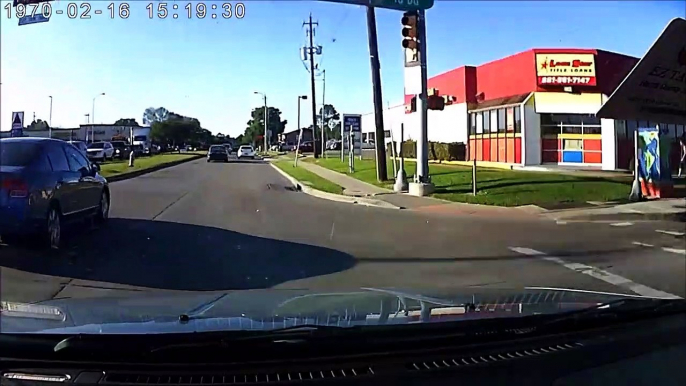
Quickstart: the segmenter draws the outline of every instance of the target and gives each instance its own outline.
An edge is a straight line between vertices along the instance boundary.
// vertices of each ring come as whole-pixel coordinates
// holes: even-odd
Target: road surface
[[[71,232],[65,250],[55,257],[28,246],[0,246],[0,299],[25,302],[71,297],[131,296],[156,292],[193,291],[219,291],[265,288],[305,288],[319,290],[348,290],[363,287],[398,287],[415,289],[506,288],[529,286],[557,287],[645,295],[686,297],[686,255],[682,223],[601,223],[491,218],[468,215],[447,216],[434,213],[366,207],[328,201],[290,190],[287,181],[265,161],[207,163],[201,159],[128,180],[112,183],[112,220],[103,228]]]

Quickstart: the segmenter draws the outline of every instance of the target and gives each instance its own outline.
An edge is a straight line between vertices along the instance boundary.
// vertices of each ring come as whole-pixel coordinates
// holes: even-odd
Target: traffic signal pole
[[[380,63],[378,51],[376,24],[374,7],[367,5],[367,17],[368,39],[372,79],[375,122],[376,129],[375,132],[375,151],[377,179],[380,183],[388,179],[387,174],[387,170],[385,142],[383,112],[383,104],[380,75]]]
[[[428,81],[427,70],[426,30],[425,15],[425,11],[420,9],[417,26],[418,27],[419,55],[421,71],[421,92],[418,99],[419,104],[418,108],[420,116],[420,128],[419,139],[417,143],[417,183],[430,183],[429,176],[428,151],[428,100],[427,85]]]

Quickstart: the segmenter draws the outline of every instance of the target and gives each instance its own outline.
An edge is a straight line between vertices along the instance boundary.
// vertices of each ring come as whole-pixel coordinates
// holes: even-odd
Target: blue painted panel
[[[583,163],[583,152],[581,151],[563,151],[562,157],[562,161],[565,162]]]

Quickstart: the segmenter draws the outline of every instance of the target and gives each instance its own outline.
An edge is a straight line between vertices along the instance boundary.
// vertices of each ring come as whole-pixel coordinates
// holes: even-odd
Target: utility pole
[[[316,106],[315,87],[315,75],[314,56],[316,53],[314,45],[313,37],[314,31],[313,26],[318,26],[318,23],[312,21],[312,15],[310,14],[308,22],[304,22],[303,25],[308,25],[309,29],[308,33],[309,35],[309,46],[306,51],[309,55],[311,91],[312,122],[314,157],[318,158],[319,155],[316,148],[317,141],[316,134]]]
[[[321,126],[321,133],[322,141],[321,139],[322,147],[322,153],[323,157],[326,157],[325,138],[325,113],[326,115],[325,106],[326,106],[325,101],[325,94],[326,76],[325,78],[326,71],[324,70],[322,71],[323,75],[323,82],[322,103]]]
[[[52,138],[52,111],[53,97],[51,96],[49,96],[50,100],[50,104],[49,123],[49,137]]]
[[[387,171],[383,113],[383,103],[381,87],[380,70],[380,63],[378,49],[375,13],[374,7],[367,5],[367,18],[368,40],[370,59],[372,78],[374,109],[376,131],[375,129],[375,144],[377,181],[382,182],[387,180]]]
[[[265,127],[264,138],[264,153],[266,154],[269,149],[268,148],[268,132],[269,134],[268,127],[268,112],[267,97],[265,93],[264,98],[264,123]]]

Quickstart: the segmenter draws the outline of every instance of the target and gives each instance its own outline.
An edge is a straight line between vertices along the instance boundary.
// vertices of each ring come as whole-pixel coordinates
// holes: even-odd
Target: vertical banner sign
[[[13,112],[12,114],[11,137],[23,137],[24,117],[24,112]]]
[[[638,167],[639,181],[643,197],[654,198],[669,197],[673,188],[673,183],[671,179],[671,166],[669,160],[669,155],[671,144],[669,133],[661,134],[658,128],[638,128]]]
[[[357,114],[343,114],[342,120],[343,122],[342,127],[345,138],[343,138],[343,144],[348,143],[348,136],[351,132],[353,135],[353,148],[355,156],[361,156],[362,152],[362,143],[361,139],[362,135],[361,124],[361,115]]]

